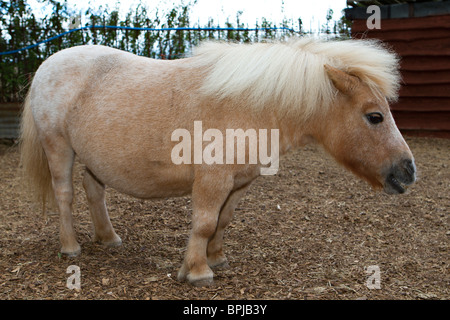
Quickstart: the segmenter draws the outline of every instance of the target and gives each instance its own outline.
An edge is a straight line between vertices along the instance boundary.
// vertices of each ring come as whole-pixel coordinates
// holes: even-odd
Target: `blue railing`
[[[121,26],[107,26],[94,25],[90,26],[86,26],[69,30],[47,39],[25,47],[9,51],[4,52],[0,52],[0,56],[5,55],[12,54],[27,50],[32,49],[42,44],[47,43],[71,33],[76,32],[83,30],[90,29],[116,29],[123,30],[146,31],[209,31],[255,31],[278,30],[283,30],[291,32],[296,32],[294,29],[285,27],[256,28],[243,28],[221,27],[204,27],[200,28],[190,27],[160,28],[133,27]]]

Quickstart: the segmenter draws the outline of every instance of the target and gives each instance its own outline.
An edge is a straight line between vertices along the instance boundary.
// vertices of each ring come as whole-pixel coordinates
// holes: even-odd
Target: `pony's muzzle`
[[[405,192],[408,186],[414,183],[416,179],[416,167],[413,159],[409,158],[406,158],[393,165],[387,173],[384,185],[384,191],[389,194],[401,194]]]

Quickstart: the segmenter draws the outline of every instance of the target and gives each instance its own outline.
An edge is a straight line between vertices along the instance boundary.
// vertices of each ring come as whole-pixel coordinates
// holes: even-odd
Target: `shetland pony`
[[[170,155],[177,142],[170,139],[174,130],[182,128],[193,132],[194,121],[202,121],[203,129],[214,128],[224,133],[228,128],[279,130],[279,154],[312,142],[321,145],[340,163],[373,186],[392,194],[403,193],[415,180],[415,166],[413,156],[393,120],[388,103],[396,99],[399,86],[398,58],[378,42],[363,40],[327,41],[300,37],[283,42],[250,44],[207,43],[199,47],[192,57],[169,61],[154,60],[103,46],[79,46],[63,50],[48,58],[37,70],[26,98],[21,123],[21,163],[31,186],[41,201],[55,203],[59,211],[61,252],[70,256],[79,255],[80,249],[73,227],[72,214],[73,187],[72,172],[75,155],[85,167],[83,183],[95,232],[95,240],[109,246],[121,245],[121,241],[110,221],[105,203],[105,185],[123,193],[140,198],[174,197],[192,194],[192,228],[184,260],[177,277],[196,285],[207,285],[213,281],[213,268],[228,265],[222,246],[225,227],[229,224],[238,201],[261,172],[262,164],[236,164],[174,163]]]

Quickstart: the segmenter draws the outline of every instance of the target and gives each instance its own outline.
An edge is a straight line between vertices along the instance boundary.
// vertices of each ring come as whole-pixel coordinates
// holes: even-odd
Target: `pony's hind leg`
[[[42,143],[44,149],[47,157],[52,179],[52,186],[54,191],[56,203],[59,209],[60,231],[61,253],[70,256],[76,256],[80,253],[81,248],[77,241],[73,225],[72,209],[73,197],[72,172],[74,159],[74,152],[68,143],[61,136],[51,136],[47,135]]]
[[[109,247],[120,246],[122,243],[121,238],[115,233],[108,214],[105,201],[105,186],[94,176],[90,170],[86,168],[83,180],[83,186],[86,192],[91,217],[94,227],[94,233],[95,231],[94,241],[97,241]]]
[[[209,240],[207,250],[207,257],[208,265],[212,268],[227,268],[229,265],[226,257],[223,251],[223,240],[225,229],[231,221],[234,211],[239,201],[243,196],[248,189],[250,184],[251,183],[230,193],[224,205],[221,210],[218,221],[216,230],[212,238]]]

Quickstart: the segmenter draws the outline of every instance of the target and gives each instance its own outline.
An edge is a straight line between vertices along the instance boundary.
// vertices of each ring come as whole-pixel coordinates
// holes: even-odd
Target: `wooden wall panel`
[[[373,38],[382,40],[386,45],[398,53],[401,57],[400,68],[402,75],[403,83],[399,93],[399,100],[391,105],[393,115],[398,126],[403,132],[424,135],[440,136],[450,138],[450,15],[441,15],[415,18],[387,19],[381,21],[381,29],[367,30],[366,20],[353,20],[352,34],[353,38]]]

